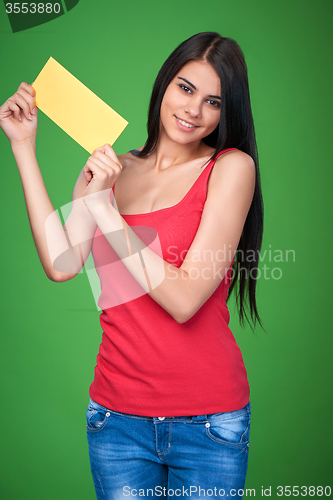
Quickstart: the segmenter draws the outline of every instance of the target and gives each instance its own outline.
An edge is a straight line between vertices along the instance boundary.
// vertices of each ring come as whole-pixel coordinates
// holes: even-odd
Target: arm
[[[96,225],[83,203],[82,198],[86,184],[83,173],[81,173],[74,189],[73,198],[79,202],[73,204],[73,209],[68,221],[68,230],[66,234],[49,198],[37,161],[36,156],[37,109],[35,105],[35,91],[31,86],[23,82],[16,93],[8,99],[0,109],[0,125],[10,141],[21,179],[22,183],[27,211],[32,233],[39,257],[46,274],[52,281],[64,281],[72,278],[82,269],[82,261],[77,242],[79,238],[78,234],[79,230],[84,233],[81,237],[81,241],[86,241],[82,249],[84,261],[89,254],[89,239],[94,233]],[[55,270],[50,255],[52,240],[63,249],[67,249],[65,261],[66,261],[65,272]],[[78,227],[77,231],[73,230]]]
[[[161,265],[165,275],[161,283],[154,289],[148,286],[148,294],[179,323],[185,322],[193,316],[212,294],[221,282],[231,264],[239,243],[242,231],[253,197],[255,182],[255,166],[251,157],[240,151],[233,151],[221,156],[216,162],[211,174],[209,190],[200,225],[182,266],[178,268],[168,263],[148,248],[144,249],[143,256],[148,275],[161,274]],[[107,189],[112,185],[113,174],[108,172],[113,169],[113,163],[120,164],[110,145],[103,148],[106,153],[98,152],[98,164],[91,166],[96,180],[95,189],[96,198],[84,197],[86,205],[91,214],[119,257],[123,259],[129,254],[124,253],[126,232],[123,232],[123,237],[113,234],[122,224],[126,227],[130,244],[136,248],[144,248],[144,244],[135,234],[104,195],[98,200],[97,190]],[[127,263],[125,259],[124,263],[130,272],[143,288],[147,290],[147,283],[142,271],[141,262]],[[205,251],[212,255],[208,263],[205,257]],[[98,186],[97,179],[101,173],[101,180]],[[198,255],[201,256],[198,263]]]
[[[87,184],[83,170],[82,170],[75,185],[73,193],[71,211],[63,227],[59,219],[57,212],[53,211],[46,218],[44,224],[44,231],[46,242],[47,253],[52,267],[49,278],[54,281],[61,282],[69,280],[75,277],[80,271],[84,265],[90,253],[94,234],[96,230],[97,225],[87,209],[83,201],[83,195],[86,188]]]

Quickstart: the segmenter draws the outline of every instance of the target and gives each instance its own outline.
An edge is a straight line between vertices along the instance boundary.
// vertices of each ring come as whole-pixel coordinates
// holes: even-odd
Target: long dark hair
[[[166,90],[171,81],[185,64],[194,60],[205,60],[216,70],[221,82],[221,106],[220,123],[212,133],[203,139],[204,143],[215,149],[211,159],[212,161],[221,150],[228,148],[236,148],[250,155],[254,161],[256,168],[256,181],[253,199],[244,226],[235,257],[233,268],[233,276],[229,291],[229,299],[231,292],[235,289],[240,322],[243,327],[245,319],[251,326],[250,317],[255,327],[257,320],[261,327],[262,322],[258,313],[255,294],[258,271],[259,254],[262,242],[263,230],[263,204],[260,181],[258,156],[251,105],[246,64],[243,53],[238,44],[232,39],[224,37],[214,32],[203,32],[190,37],[176,48],[161,67],[154,84],[149,107],[147,127],[148,133],[148,138],[139,156],[144,157],[152,153],[158,143],[160,123],[160,110],[163,97]]]

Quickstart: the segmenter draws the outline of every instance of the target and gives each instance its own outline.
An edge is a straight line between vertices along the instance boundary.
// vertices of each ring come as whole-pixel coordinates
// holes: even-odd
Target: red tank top
[[[138,285],[98,228],[94,238],[92,250],[95,266],[101,282],[99,305],[103,311],[100,317],[103,333],[95,370],[95,376],[89,392],[91,398],[100,404],[115,411],[143,416],[183,416],[215,413],[242,409],[249,401],[249,386],[241,352],[229,327],[229,313],[226,302],[231,281],[231,266],[217,289],[192,318],[185,323],[179,324]],[[148,246],[149,241],[145,241],[145,227],[148,232],[147,240],[152,239],[152,232],[157,232],[164,260],[179,268],[182,263],[198,229],[206,199],[208,178],[215,162],[211,161],[203,170],[184,198],[176,205],[150,213],[122,216]],[[132,290],[134,299],[122,300],[122,291],[116,286],[121,282],[124,290]],[[115,305],[109,308],[111,296]],[[231,148],[220,152],[218,156],[225,152],[236,148]]]

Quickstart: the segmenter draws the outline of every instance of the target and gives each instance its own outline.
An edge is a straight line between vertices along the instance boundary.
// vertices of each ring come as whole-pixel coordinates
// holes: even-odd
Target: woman
[[[30,223],[41,262],[48,277],[56,282],[71,279],[80,271],[91,249],[102,286],[100,301],[103,333],[87,414],[87,429],[91,467],[98,500],[140,496],[242,497],[247,468],[251,410],[247,377],[241,353],[228,326],[229,314],[225,300],[236,285],[240,320],[248,319],[247,306],[254,324],[260,322],[255,299],[256,272],[262,236],[263,211],[254,131],[245,61],[237,42],[208,31],[198,34],[183,42],[164,63],[155,81],[148,115],[148,139],[143,147],[118,157],[108,144],[94,151],[81,172],[74,189],[72,210],[64,229],[55,213],[42,180],[35,154],[37,119],[33,88],[25,83],[0,109],[0,124],[10,141],[21,176]]]

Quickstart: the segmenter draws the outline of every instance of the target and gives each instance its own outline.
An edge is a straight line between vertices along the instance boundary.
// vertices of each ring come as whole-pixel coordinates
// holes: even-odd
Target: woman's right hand
[[[19,87],[16,93],[7,100],[0,108],[0,126],[3,131],[10,141],[12,146],[16,144],[28,142],[35,142],[37,130],[37,108],[35,102],[35,91],[32,86],[25,82],[22,82]]]

